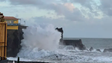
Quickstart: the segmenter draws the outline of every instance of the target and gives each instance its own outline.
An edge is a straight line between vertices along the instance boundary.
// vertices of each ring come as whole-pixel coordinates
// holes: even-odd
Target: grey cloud
[[[10,4],[19,5],[36,5],[41,6],[39,5],[43,6],[41,5],[46,5],[50,3],[57,2],[57,0],[8,0],[12,3]]]
[[[40,0],[8,0],[12,3],[10,4],[19,5],[28,5],[26,4],[30,5],[29,4],[33,5],[38,4],[36,5],[42,4],[42,1]]]
[[[63,2],[75,2],[83,4],[87,3],[87,2],[91,0],[60,0]]]
[[[93,11],[95,10],[93,9],[98,10],[104,14],[105,15],[112,16],[112,11],[111,13],[112,9],[112,2],[111,4],[112,0],[100,0],[101,5],[97,5],[94,0],[69,0],[72,2],[78,3],[85,7],[90,9],[90,12],[94,14],[95,16],[99,15],[98,11]]]
[[[0,0],[1,2],[5,0]]]
[[[100,0],[101,4],[101,6],[99,7],[103,13],[109,16],[112,16],[112,2],[111,4],[112,0]]]
[[[95,0],[69,0],[69,2],[76,3],[82,4],[81,5],[86,7],[92,10],[92,8],[91,4],[95,4],[94,1]],[[62,0],[62,1],[66,2],[63,0]],[[67,0],[65,1],[68,2]]]
[[[34,19],[35,22],[39,24],[42,23],[40,24],[45,23],[49,23],[59,27],[67,27],[65,26],[71,23],[68,21],[68,20],[60,18],[56,19],[49,18],[45,17],[35,17],[31,19]],[[66,23],[67,23],[67,24],[66,25]]]
[[[92,19],[92,18],[87,21],[89,22],[79,22],[73,23],[72,21],[70,22],[71,21],[66,21],[62,19],[58,18],[60,19],[54,19],[43,17],[38,17],[34,18],[37,23],[50,23],[56,25],[58,27],[63,27],[65,32],[64,31],[64,36],[68,37],[69,35],[70,37],[73,36],[73,38],[75,34],[75,37],[95,37],[93,38],[97,37],[101,37],[99,38],[104,37],[102,38],[108,37],[112,37],[112,33],[110,36],[110,34],[112,31],[111,29],[112,25],[111,26],[112,20],[111,22],[112,18],[108,17],[106,17],[102,19]],[[93,23],[91,23],[92,20]],[[68,27],[65,27],[66,26]]]
[[[56,4],[56,0],[10,0],[11,4],[16,5],[32,5],[37,7],[41,9],[54,10],[59,11],[57,10],[58,8],[54,3],[55,2]],[[58,4],[58,6],[61,6],[59,7],[61,9],[60,7],[63,7],[62,6],[61,4]]]
[[[87,9],[89,9],[89,12],[92,12],[89,14],[89,13],[87,13],[88,14],[88,16],[91,14],[93,18],[94,16],[99,16],[98,10],[99,11],[99,7],[94,0],[69,0],[69,2],[72,2],[72,3],[79,3],[82,7],[85,7],[86,9],[83,9],[81,8],[81,10],[83,10],[82,13],[84,10],[86,10],[86,12],[88,12]],[[65,2],[68,2],[67,0],[61,0]],[[93,15],[92,14],[93,14]]]
[[[54,4],[51,3],[60,3],[58,2],[59,0],[8,0],[12,3],[10,4],[21,5],[32,5],[40,7],[38,8],[50,9],[54,7]],[[93,10],[93,6],[91,5],[96,5],[94,2],[94,0],[68,0],[70,1],[66,0],[60,0],[61,3],[62,2],[69,3],[67,2],[76,3],[80,3],[81,5],[86,7],[90,9],[91,10]]]
[[[70,20],[71,21],[85,21],[87,19],[81,14],[80,10],[76,9],[74,9],[74,12],[70,12],[68,13],[67,11],[64,13],[66,18]]]
[[[76,9],[78,8],[73,9],[72,13],[66,6],[63,5],[65,4],[61,4],[57,2],[60,0],[11,0],[10,0],[11,4],[18,5],[32,5],[37,7],[41,9],[53,10],[59,15],[64,15],[65,17],[65,19],[67,19],[71,21],[83,21],[87,19],[82,15],[82,14],[79,9]],[[92,9],[95,9],[91,6],[91,2],[94,0],[89,1],[91,0],[70,0],[70,2],[74,2],[79,3],[83,6],[84,6],[90,9],[91,13],[95,14],[93,15],[98,15],[98,13],[97,12]],[[63,2],[63,1],[67,3],[69,1],[65,0],[61,0],[59,1]],[[94,3],[93,3],[94,5],[96,4]]]
[[[50,0],[49,1],[43,0],[10,0],[12,3],[13,5],[13,3],[19,5],[17,4],[24,5],[33,5],[41,9],[53,10],[59,15],[64,15],[65,17],[65,19],[67,19],[71,21],[81,21],[85,20],[85,18],[84,15],[83,17],[81,13],[77,8],[73,9],[73,12],[68,9],[64,4],[57,3],[53,3],[53,2],[57,2],[57,0],[52,0],[54,1]]]

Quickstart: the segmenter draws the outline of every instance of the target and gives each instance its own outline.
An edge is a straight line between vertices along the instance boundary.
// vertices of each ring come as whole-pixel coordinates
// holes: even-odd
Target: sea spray
[[[85,50],[78,50],[76,47],[75,49],[71,46],[61,46],[59,50],[58,48],[59,44],[59,39],[61,38],[61,34],[55,30],[54,26],[50,24],[45,24],[43,25],[35,25],[29,26],[26,30],[22,30],[24,31],[24,39],[23,39],[21,44],[22,46],[22,48],[18,54],[18,58],[19,57],[22,59],[19,61],[42,61],[40,62],[44,61],[48,62],[49,60],[55,62],[65,63],[67,62],[71,63],[78,62],[80,63],[83,62],[81,63],[85,62],[85,63],[89,62],[92,63],[90,62],[98,63],[96,62],[107,63],[112,63],[112,54],[111,52],[107,53],[99,52],[95,50],[96,51],[89,51],[89,49]],[[10,60],[15,60],[17,59],[10,57],[12,58],[7,58]]]
[[[21,44],[22,48],[18,54],[17,56],[25,58],[38,58],[49,54],[46,53],[49,51],[54,51],[58,49],[59,45],[59,41],[61,38],[61,33],[56,30],[55,29],[53,25],[51,24],[44,24],[38,25],[37,24],[27,27],[27,29],[23,30],[24,34],[23,37],[25,38],[23,39]]]

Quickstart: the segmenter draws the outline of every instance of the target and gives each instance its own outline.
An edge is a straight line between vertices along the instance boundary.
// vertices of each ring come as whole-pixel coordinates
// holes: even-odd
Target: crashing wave
[[[68,62],[96,62],[94,63],[99,62],[107,62],[105,63],[110,62],[110,63],[112,62],[111,58],[112,60],[112,53],[103,53],[103,49],[94,49],[94,48],[90,50],[88,47],[86,50],[80,50],[77,48],[72,47],[74,46],[65,46],[59,45],[59,41],[61,37],[61,34],[55,30],[54,26],[50,24],[45,24],[43,25],[36,25],[30,26],[25,30],[24,31],[24,39],[23,39],[21,44],[22,46],[22,48],[18,54],[18,56],[16,56],[21,58],[20,61],[22,60],[23,61],[44,61],[61,62],[61,63],[65,62],[63,63]],[[7,58],[10,60],[14,60],[16,59],[9,57],[11,58]],[[100,50],[101,52],[98,51]]]

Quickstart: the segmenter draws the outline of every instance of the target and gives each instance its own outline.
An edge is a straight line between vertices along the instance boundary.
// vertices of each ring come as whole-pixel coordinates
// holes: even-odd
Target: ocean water
[[[80,63],[112,63],[112,52],[103,52],[104,49],[112,48],[112,39],[108,38],[110,39],[106,38],[107,39],[101,38],[82,38],[82,43],[88,48],[92,47],[94,48],[94,51],[83,50],[83,51],[77,49],[77,48],[75,49],[69,46],[65,46],[63,47],[65,48],[54,51],[42,50],[38,51],[35,49],[33,49],[33,51],[31,53],[34,53],[30,55],[30,51],[29,53],[28,51],[29,55],[24,56],[24,55],[21,56],[20,54],[21,59],[19,60],[24,61],[31,61],[35,62],[37,61],[41,62],[45,61],[43,62],[59,63],[75,63],[73,62]],[[17,60],[17,57],[13,58],[15,57],[10,57],[7,59],[15,61]],[[95,49],[99,49],[103,51],[100,52],[95,50]]]
[[[112,38],[83,38],[81,39],[83,44],[88,48],[92,47],[96,49],[105,49],[112,48]]]
[[[101,39],[97,38],[89,38],[91,39],[87,38],[83,38],[82,41],[83,44],[88,48],[93,47],[94,49],[93,51],[84,50],[82,51],[77,49],[77,48],[75,49],[69,46],[65,46],[61,49],[53,51],[46,50],[42,50],[36,51],[39,49],[35,49],[35,48],[29,52],[26,51],[25,53],[22,52],[21,54],[14,58],[15,57],[10,57],[7,59],[11,60],[16,61],[18,56],[19,57],[21,58],[20,61],[31,61],[35,62],[37,61],[41,62],[45,61],[43,62],[59,63],[72,63],[76,62],[77,63],[112,63],[112,52],[103,52],[104,49],[107,48],[112,48],[112,39],[109,39],[105,38],[107,39],[99,38]],[[101,52],[94,50],[97,49],[103,50]]]
[[[21,45],[22,47],[20,51],[17,56],[17,57],[13,58],[15,57],[9,57],[6,59],[16,61],[18,56],[19,58],[20,56],[20,61],[32,61],[32,62],[36,61],[43,62],[60,63],[112,63],[112,52],[103,52],[104,49],[107,48],[112,48],[112,39],[95,38],[82,38],[82,43],[88,48],[85,50],[80,50],[76,48],[71,47],[73,46],[67,46],[61,45],[60,46],[59,41],[61,37],[61,34],[55,30],[54,26],[50,24],[38,25],[37,24],[35,25],[29,26],[28,28],[24,30],[24,39],[22,41]],[[90,46],[91,47],[95,48],[91,51],[89,51]],[[95,49],[100,49],[101,51],[102,52],[100,52]]]

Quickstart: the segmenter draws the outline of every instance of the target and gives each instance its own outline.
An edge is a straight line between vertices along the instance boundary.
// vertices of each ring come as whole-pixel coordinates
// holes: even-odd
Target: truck
[[[7,23],[5,22],[0,22],[0,60],[5,60],[7,56]]]

